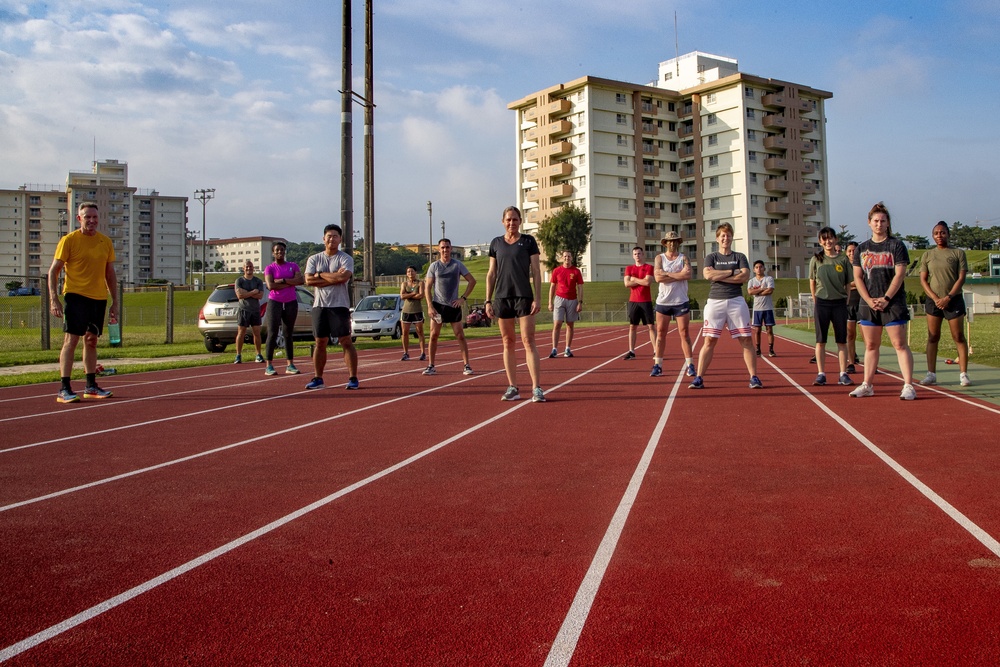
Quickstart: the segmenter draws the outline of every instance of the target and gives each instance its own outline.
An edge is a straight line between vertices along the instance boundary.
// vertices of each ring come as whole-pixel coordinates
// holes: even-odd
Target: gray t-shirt
[[[729,271],[735,269],[750,268],[749,263],[745,255],[734,251],[727,255],[716,252],[710,253],[705,260],[705,266],[719,270]],[[742,285],[719,282],[712,282],[708,296],[709,299],[728,299],[742,296]]]
[[[434,302],[449,305],[458,298],[461,277],[471,273],[460,260],[452,258],[447,265],[438,260],[431,264],[426,276],[434,278],[432,300]]]
[[[772,295],[754,295],[753,302],[753,311],[758,312],[769,310],[774,310]],[[747,288],[769,288],[773,290],[775,286],[773,277],[766,275],[759,279],[755,276],[751,278],[747,284]]]
[[[258,276],[254,275],[252,278],[248,279],[244,276],[238,277],[235,282],[235,287],[242,289],[249,292],[259,290],[263,293],[266,291],[264,283]],[[240,308],[245,311],[252,312],[260,310],[259,298],[246,298],[239,301]]]
[[[335,254],[330,256],[323,252],[308,257],[305,274],[315,274],[327,272],[332,273],[337,271],[342,267],[349,271],[353,274],[354,268],[353,258],[348,254],[340,250]],[[314,287],[314,307],[333,308],[337,307],[350,308],[350,303],[348,282],[322,287]]]

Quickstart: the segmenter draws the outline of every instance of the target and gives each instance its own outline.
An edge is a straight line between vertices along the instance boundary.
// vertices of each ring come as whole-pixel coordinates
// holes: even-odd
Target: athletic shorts
[[[237,313],[237,325],[240,327],[246,327],[261,326],[262,320],[259,309],[248,310],[240,308]]]
[[[850,292],[847,304],[847,316],[848,322],[857,322],[858,318],[858,311],[861,301],[860,296],[855,289]]]
[[[668,317],[678,317],[686,315],[690,313],[690,302],[686,302],[678,305],[655,305],[655,312]]]
[[[628,304],[628,321],[630,325],[653,325],[655,320],[652,302],[634,302],[630,301]]]
[[[723,326],[728,326],[732,338],[747,337],[751,336],[750,313],[745,299],[741,295],[728,299],[708,299],[703,310],[703,316],[702,337],[720,338]]]
[[[345,307],[314,307],[311,312],[313,334],[316,339],[327,338],[349,338],[351,334],[350,310]]]
[[[765,326],[772,327],[775,326],[774,310],[754,310],[752,316],[752,326],[758,328]]]
[[[814,323],[817,343],[826,344],[828,339],[829,325],[833,325],[835,340],[836,344],[847,344],[847,311],[846,300],[829,300],[817,298],[814,309]]]
[[[578,300],[565,299],[564,297],[554,296],[553,321],[563,321],[569,323],[573,323],[579,319],[579,314],[576,309],[577,308]]]
[[[409,313],[401,313],[401,321],[405,323],[421,323],[424,321],[423,312]]]
[[[82,336],[89,332],[99,336],[103,333],[103,325],[105,317],[107,304],[107,300],[97,300],[73,293],[66,293],[64,298],[63,319],[63,326],[64,332],[77,336]]]
[[[858,315],[860,324],[864,326],[892,326],[901,325],[907,323],[910,319],[909,311],[905,303],[899,302],[890,305],[888,309],[883,311],[872,311],[867,303],[863,303],[859,306]]]
[[[443,304],[435,301],[433,304],[434,308],[441,317],[442,323],[457,323],[462,322],[463,318],[462,309]]]
[[[499,298],[492,301],[493,308],[496,319],[512,319],[530,316],[533,299],[525,297],[517,297],[515,298]]]
[[[958,295],[949,302],[947,309],[940,309],[928,296],[925,300],[925,313],[930,316],[952,320],[967,315],[967,310],[963,295]]]

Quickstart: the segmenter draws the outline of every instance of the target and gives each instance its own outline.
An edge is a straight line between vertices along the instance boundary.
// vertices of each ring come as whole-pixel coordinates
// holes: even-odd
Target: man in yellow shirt
[[[56,402],[65,403],[79,402],[79,396],[72,391],[70,380],[76,348],[81,337],[85,340],[82,356],[86,377],[85,398],[109,398],[113,393],[100,388],[96,381],[97,357],[97,341],[102,333],[109,291],[112,300],[109,312],[110,323],[117,322],[118,309],[116,284],[117,280],[113,264],[115,257],[113,244],[109,238],[97,231],[99,219],[98,208],[94,202],[82,202],[78,209],[79,230],[70,233],[60,240],[48,276],[51,315],[64,320],[64,342],[60,354],[61,386]],[[64,288],[65,308],[60,300],[58,292],[58,278],[63,269],[65,273]]]

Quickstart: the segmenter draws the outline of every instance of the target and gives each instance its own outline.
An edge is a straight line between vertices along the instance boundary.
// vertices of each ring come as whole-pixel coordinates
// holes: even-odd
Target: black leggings
[[[817,298],[815,304],[814,320],[816,332],[816,343],[827,344],[829,326],[832,322],[834,332],[835,342],[844,345],[847,341],[847,299],[829,300]]]
[[[297,300],[283,303],[271,300],[267,304],[264,323],[267,330],[267,336],[265,350],[266,359],[269,364],[272,360],[277,338],[278,327],[280,325],[284,340],[284,346],[286,357],[289,361],[293,358],[293,330],[298,311],[298,304]]]

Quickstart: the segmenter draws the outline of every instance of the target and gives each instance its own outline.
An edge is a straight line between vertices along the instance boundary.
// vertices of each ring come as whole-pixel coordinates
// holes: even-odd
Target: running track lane
[[[575,419],[583,428],[568,432],[566,442],[573,442],[574,439],[578,440],[576,449],[578,449],[581,442],[586,443],[590,440],[596,441],[590,443],[590,447],[584,447],[582,454],[582,458],[589,463],[591,458],[597,458],[601,455],[607,455],[618,450],[608,447],[608,442],[613,442],[624,450],[632,452],[632,447],[628,446],[631,444],[626,442],[624,446],[615,440],[613,436],[619,436],[616,440],[620,441],[620,434],[623,432],[620,427],[620,424],[614,423],[617,413],[628,413],[628,408],[616,410],[616,405],[607,406],[604,401],[600,401],[596,410],[600,410],[603,407],[610,407],[602,423],[594,423],[594,419],[586,420],[588,419],[580,420],[580,411],[577,409],[569,413],[570,417],[564,422],[561,421],[556,423],[573,423]],[[601,382],[594,383],[589,389],[591,393],[600,395],[602,392],[606,395],[608,386],[617,386],[624,387],[628,386],[629,382],[639,380],[638,386],[641,393],[646,393],[651,380],[647,378],[642,379],[642,371],[636,372],[634,365],[628,367],[628,371],[624,372],[624,379],[620,380],[608,377],[604,377]],[[557,406],[561,408],[575,407],[571,404],[577,401],[588,400],[585,395],[585,391],[576,389],[583,386],[582,381],[566,387],[566,391],[575,390],[579,391],[579,395],[574,397],[574,402],[565,402],[561,405],[555,400],[551,403],[545,406],[526,406],[531,409],[547,409]],[[585,480],[588,484],[588,488],[594,485],[595,480],[599,480],[600,476],[596,471],[590,470],[586,467],[582,467],[580,476],[573,476],[571,481]],[[522,474],[537,477],[539,473],[533,469],[535,465],[531,457],[539,457],[539,451],[530,451],[523,455],[524,459],[523,466],[528,469]],[[625,425],[626,430],[630,425],[633,431],[641,435],[648,433],[652,429],[647,425],[643,425],[643,419],[633,416]],[[730,390],[733,396],[746,395],[746,389],[741,389],[740,385],[745,386],[745,380],[740,372],[734,372],[733,375],[737,379],[733,381],[733,385]],[[433,499],[439,496],[432,492],[428,498],[426,504],[422,502],[417,504],[420,508],[427,507],[431,507],[431,516],[426,519],[428,522],[433,520],[440,513],[433,509]],[[488,486],[489,493],[485,493],[486,500],[496,502],[495,496],[499,493],[499,498],[503,498],[503,492],[506,488],[501,485],[500,487]],[[550,455],[559,459],[552,464],[558,469],[559,464],[566,463],[558,453],[560,449],[558,441],[551,449],[554,452]],[[398,499],[395,500],[389,499],[390,505],[386,512],[379,512],[374,515],[381,518],[392,516],[391,508],[396,506]],[[447,466],[447,470],[459,476],[460,480],[464,480],[465,476],[460,465]],[[506,661],[499,658],[496,654],[491,654],[487,651],[482,651],[482,654],[478,656],[485,662],[491,662],[490,656],[497,658],[497,662],[502,663]],[[497,443],[494,448],[489,450],[490,453],[497,449],[503,450],[504,447],[511,447],[510,443],[506,442],[508,433],[504,433],[504,437],[501,442]],[[491,526],[501,521],[498,517],[487,514],[485,524],[482,529],[485,530],[487,526]],[[484,523],[483,518],[478,518],[478,514],[473,514],[473,519],[469,529],[474,534],[476,526]],[[474,487],[467,493],[462,494],[457,497],[457,501],[461,504],[465,504],[469,493],[474,493],[479,487]],[[418,583],[426,572],[433,572],[433,568],[416,568],[422,571],[421,575],[416,575],[416,579]],[[388,657],[394,656],[398,658],[400,652],[393,652],[392,647],[392,643],[386,647]],[[447,588],[452,591],[456,586],[451,578],[456,575],[448,571],[447,575],[448,579],[447,582],[453,585]],[[436,631],[441,632],[436,618],[435,621],[427,630],[432,633]],[[386,530],[387,534],[391,536],[396,523],[389,521]],[[437,554],[433,551],[433,547],[428,546],[427,549],[432,555],[429,565],[436,561]],[[721,358],[716,361],[715,368],[718,369],[719,375],[723,374],[723,368]],[[527,492],[533,490],[533,486],[529,479],[522,483]],[[410,597],[405,591],[414,589],[408,588],[404,588],[400,595],[403,599],[402,604]],[[482,460],[480,456],[467,463],[474,470],[476,470],[474,464]],[[445,518],[443,520],[443,527],[446,528],[454,525]],[[490,477],[498,471],[491,467],[486,473]],[[378,572],[378,576],[385,576],[387,571],[379,567]],[[572,361],[579,363],[579,360],[559,360],[560,364],[568,363]],[[525,664],[525,661],[512,661],[507,664]],[[531,432],[524,436],[526,440],[533,440]],[[471,563],[479,562],[479,559],[468,558],[468,562]],[[546,489],[550,492],[546,495],[552,496],[559,494],[554,492],[550,489]],[[425,485],[421,484],[415,488],[416,491],[423,489]],[[510,554],[504,554],[504,560],[510,561]],[[515,605],[515,611],[520,611],[523,605]],[[502,462],[496,464],[497,466],[508,463],[506,457]],[[415,525],[420,526],[426,525],[422,520]],[[600,442],[600,440],[605,437],[609,438],[607,442]],[[549,454],[550,448],[547,447],[542,451]],[[455,450],[450,449],[446,451],[450,454],[456,451]],[[542,644],[551,640],[542,638]],[[509,658],[511,654],[500,653]],[[455,656],[446,652],[441,657],[449,655]],[[362,623],[361,630],[367,627]],[[588,662],[582,662],[579,664],[592,664]],[[533,535],[527,535],[529,541]],[[398,573],[392,576],[402,577]],[[711,393],[706,389],[705,395]],[[592,395],[590,399],[593,403],[594,398]],[[386,546],[391,550],[393,545]],[[485,594],[489,593],[488,586]],[[535,660],[528,660],[529,664]],[[474,479],[480,476],[473,475]],[[415,496],[422,499],[424,496]],[[545,470],[551,474],[547,467]],[[571,494],[570,501],[574,498]],[[619,366],[627,366],[619,363]],[[768,381],[767,375],[764,381]],[[556,509],[560,509],[557,503]],[[158,609],[155,613],[161,613]],[[431,634],[432,638],[437,635]],[[406,608],[404,604],[401,608]],[[473,622],[473,627],[477,624]],[[550,367],[546,365],[547,370]],[[488,647],[493,644],[487,644]],[[556,391],[557,397],[559,392]],[[557,589],[561,590],[562,586]],[[414,466],[414,470],[418,466]],[[545,475],[546,479],[549,475]],[[562,514],[561,510],[558,514]],[[581,565],[578,561],[577,565]],[[307,577],[306,581],[310,581]],[[502,643],[506,644],[506,640]],[[578,462],[577,465],[582,465]],[[451,553],[447,550],[446,553]],[[182,612],[181,616],[185,615]],[[475,636],[474,633],[470,636]],[[640,410],[640,416],[642,415]],[[560,609],[559,613],[562,613]],[[442,519],[437,520],[442,521]]]

